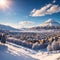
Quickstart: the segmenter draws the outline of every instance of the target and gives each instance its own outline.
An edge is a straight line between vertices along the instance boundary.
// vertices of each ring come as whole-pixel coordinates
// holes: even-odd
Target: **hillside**
[[[55,60],[59,58],[60,56],[60,55],[59,51],[55,51],[54,53],[54,51],[51,53],[41,51],[37,52],[33,50],[31,50],[27,48],[25,48],[21,46],[8,42],[4,45],[3,46],[0,42],[0,59],[3,60],[49,60],[47,59],[51,60]]]
[[[0,24],[0,30],[19,30],[15,28],[10,26]]]

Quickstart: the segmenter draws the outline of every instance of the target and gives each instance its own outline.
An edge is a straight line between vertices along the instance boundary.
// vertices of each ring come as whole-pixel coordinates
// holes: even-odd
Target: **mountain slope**
[[[0,30],[19,30],[10,26],[0,24]]]
[[[7,43],[4,45],[0,44],[0,59],[3,60],[37,60],[32,57],[27,54],[30,54],[27,50],[25,51],[26,50],[22,47],[17,46],[16,44],[11,43]]]
[[[48,55],[48,52],[45,52],[41,51],[37,52],[33,50],[20,46],[9,42],[8,42],[4,45],[0,44],[0,59],[3,60],[49,60],[47,59],[52,60],[57,60],[57,58],[60,58],[60,54],[59,51],[54,51],[50,53],[50,51]]]

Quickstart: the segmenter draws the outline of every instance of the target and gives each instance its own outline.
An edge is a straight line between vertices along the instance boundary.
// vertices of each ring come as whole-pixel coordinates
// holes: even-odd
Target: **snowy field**
[[[54,32],[57,33],[55,32],[60,32],[60,29],[48,29],[50,30],[40,29],[42,30],[37,31],[39,30],[29,30],[17,31],[9,31],[12,32],[18,32],[22,33],[20,32],[25,33],[23,32],[27,33],[25,32],[36,33],[48,33],[52,32],[50,33]]]
[[[33,50],[26,48],[23,47],[9,42],[8,42],[4,45],[0,44],[0,60],[55,60],[60,57],[60,52],[59,54],[60,51],[53,51],[52,53],[50,52],[51,53],[41,51],[37,52]]]

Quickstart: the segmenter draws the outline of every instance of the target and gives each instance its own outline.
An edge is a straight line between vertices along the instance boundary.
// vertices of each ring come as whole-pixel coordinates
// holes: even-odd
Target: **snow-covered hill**
[[[0,24],[0,30],[19,30],[10,26]]]
[[[59,51],[54,51],[50,53],[41,51],[37,52],[33,50],[26,48],[23,47],[9,42],[8,42],[4,45],[0,44],[0,60],[55,60],[59,58],[60,56],[60,55]]]
[[[31,51],[33,50],[31,50],[27,49],[21,46],[15,45],[17,44],[8,43],[4,45],[0,44],[0,60],[36,60],[36,59],[28,55],[34,54],[32,53],[36,53]]]

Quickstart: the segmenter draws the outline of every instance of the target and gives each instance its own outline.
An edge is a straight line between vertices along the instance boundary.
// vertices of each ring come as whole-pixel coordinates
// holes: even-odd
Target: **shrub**
[[[52,43],[47,46],[47,50],[49,51],[60,50],[60,43],[58,41],[54,40]]]

